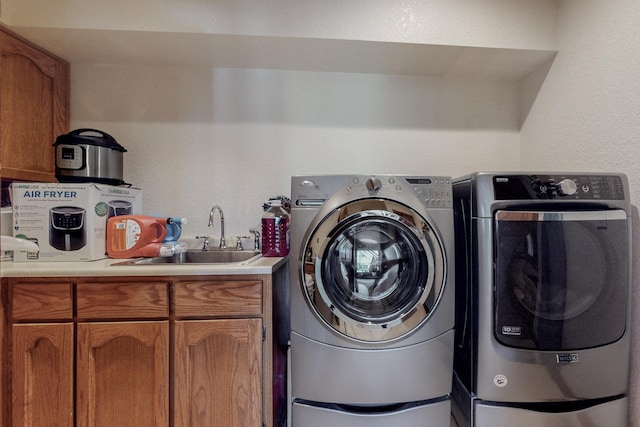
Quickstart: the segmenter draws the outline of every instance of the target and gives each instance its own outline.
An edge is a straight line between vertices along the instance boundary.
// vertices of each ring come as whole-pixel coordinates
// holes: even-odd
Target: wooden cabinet
[[[6,412],[11,414],[12,425],[29,426],[53,425],[66,426],[145,426],[154,427],[169,426],[169,320],[145,321],[148,317],[159,316],[168,318],[167,283],[124,284],[118,283],[60,283],[44,281],[40,283],[17,283],[9,288],[7,295],[12,304],[6,304],[11,315],[11,350],[7,354],[12,363],[10,370],[12,405]],[[126,317],[128,321],[112,321]]]
[[[68,63],[16,35],[0,26],[0,174],[3,180],[15,180],[55,182],[55,161],[53,145],[57,136],[69,132],[70,116],[70,68]]]
[[[78,324],[76,384],[77,427],[161,427],[169,425],[169,366],[168,362],[169,344],[169,332],[168,321],[132,322],[83,322]]]
[[[175,427],[218,426],[240,427],[247,426],[262,426],[262,319],[225,319],[201,321],[176,321],[175,360]]]
[[[169,426],[169,310],[167,282],[97,281],[88,280],[76,284],[77,345],[76,366],[76,402],[78,427],[120,426],[125,427],[158,427]]]
[[[12,372],[16,374],[12,376],[13,426],[41,426],[52,425],[73,427],[73,414],[73,342],[73,324],[47,324],[19,324],[13,326]]]
[[[12,376],[11,393],[2,393],[12,397],[12,408],[13,424],[7,423],[3,425],[28,426],[49,425],[54,419],[56,425],[73,427],[74,423],[73,388],[74,333],[71,304],[72,296],[71,284],[54,282],[45,287],[28,284],[19,284],[12,288],[13,310],[7,311],[15,322],[11,327],[12,350],[10,355]]]
[[[262,425],[265,402],[263,398],[263,338],[263,290],[263,280],[182,280],[175,283],[174,308],[176,317],[175,330],[175,427],[216,426],[242,427]],[[192,318],[212,320],[183,320]]]
[[[147,278],[66,278],[3,279],[2,305],[7,322],[4,326],[3,360],[12,361],[3,366],[3,396],[11,396],[11,400],[3,401],[3,425],[52,425],[86,427],[103,426],[186,426],[255,427],[272,426],[272,331],[271,275],[214,276]]]

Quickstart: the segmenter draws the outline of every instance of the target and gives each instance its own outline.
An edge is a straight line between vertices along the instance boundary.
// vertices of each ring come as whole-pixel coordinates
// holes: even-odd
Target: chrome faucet
[[[258,252],[259,250],[260,252],[260,247],[261,237],[260,233],[257,228],[253,228],[249,230],[251,234],[254,234],[254,251]]]
[[[211,208],[209,215],[208,227],[214,227],[214,214],[216,210],[219,212],[220,220],[220,236],[219,249],[225,249],[226,247],[224,227],[224,217],[222,209],[217,204]]]

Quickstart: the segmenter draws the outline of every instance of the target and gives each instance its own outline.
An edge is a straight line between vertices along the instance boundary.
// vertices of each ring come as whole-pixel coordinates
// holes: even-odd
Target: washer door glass
[[[305,276],[305,290],[308,301],[320,318],[333,329],[355,340],[380,342],[395,339],[412,331],[426,319],[433,309],[442,290],[444,271],[444,259],[439,239],[425,218],[405,206],[395,202],[375,199],[353,202],[338,209],[328,216],[311,234],[307,241],[305,259],[310,265]]]
[[[627,245],[627,215],[622,211],[552,212],[526,212],[498,211],[496,218],[496,336],[505,344],[535,349],[562,350],[585,348],[607,344],[619,339],[625,330],[628,281]]]

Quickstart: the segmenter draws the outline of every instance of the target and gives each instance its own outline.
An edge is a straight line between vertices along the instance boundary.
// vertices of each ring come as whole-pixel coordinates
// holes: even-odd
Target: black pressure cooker
[[[127,151],[109,134],[100,130],[81,128],[57,137],[55,143],[56,177],[60,183],[73,183],[92,182],[113,185],[124,185],[123,174],[123,153]]]

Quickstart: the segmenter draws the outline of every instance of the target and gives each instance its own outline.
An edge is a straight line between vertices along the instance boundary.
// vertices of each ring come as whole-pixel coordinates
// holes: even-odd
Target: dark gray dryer
[[[490,427],[512,425],[515,419],[519,427],[548,426],[626,426],[630,339],[629,329],[630,253],[630,205],[627,178],[620,174],[582,173],[476,173],[454,181],[454,205],[456,216],[456,342],[454,392],[454,413],[459,424]]]

